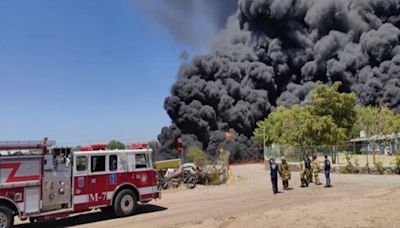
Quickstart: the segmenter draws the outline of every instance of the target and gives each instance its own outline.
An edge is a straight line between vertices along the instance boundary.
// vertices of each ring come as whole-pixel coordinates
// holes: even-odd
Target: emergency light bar
[[[149,148],[149,145],[147,144],[143,144],[143,143],[141,144],[132,144],[127,148],[130,149],[145,149]]]

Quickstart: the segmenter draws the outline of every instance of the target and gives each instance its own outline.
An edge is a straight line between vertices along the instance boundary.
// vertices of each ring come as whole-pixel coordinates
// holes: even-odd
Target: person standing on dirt
[[[316,155],[314,155],[313,158],[312,167],[312,171],[314,175],[314,180],[316,185],[320,185],[322,183],[320,183],[318,175],[319,171],[319,163]]]
[[[291,175],[288,164],[287,163],[285,157],[282,157],[281,160],[280,168],[281,174],[282,184],[283,182],[283,188],[286,190],[288,190],[289,186],[289,182]]]
[[[325,187],[331,187],[330,173],[331,169],[331,165],[327,155],[325,155],[324,167],[325,173],[326,184]]]
[[[312,162],[309,156],[307,156],[307,158],[305,162],[306,174],[306,178],[308,183],[312,183],[313,182],[312,179],[312,165],[311,167]]]
[[[306,164],[307,160],[305,156],[304,158],[300,163],[300,173],[301,183],[301,187],[308,187],[307,175]]]
[[[269,159],[270,171],[271,180],[273,191],[274,194],[278,193],[278,172],[280,175],[280,171],[278,166],[275,162],[274,158]]]

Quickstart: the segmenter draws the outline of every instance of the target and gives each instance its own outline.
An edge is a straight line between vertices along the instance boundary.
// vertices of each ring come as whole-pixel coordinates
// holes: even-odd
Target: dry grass
[[[373,155],[367,155],[369,156],[363,155],[350,155],[350,160],[352,164],[356,164],[356,160],[357,161],[359,165],[363,167],[367,164],[367,159],[368,157],[368,162],[370,167],[372,167],[374,163],[373,162]],[[376,161],[380,161],[382,162],[384,167],[394,166],[396,161],[396,156],[380,155],[376,155]],[[339,164],[347,164],[346,157],[345,153],[339,153]],[[317,158],[321,161],[325,160],[323,156]]]

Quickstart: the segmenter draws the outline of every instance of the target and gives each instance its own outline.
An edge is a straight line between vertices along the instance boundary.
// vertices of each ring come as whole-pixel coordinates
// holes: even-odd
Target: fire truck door
[[[107,184],[108,176],[106,172],[106,155],[92,155],[90,159],[91,167],[91,172],[89,176],[87,176],[87,183],[89,195],[89,207],[91,207],[107,205]]]
[[[74,173],[74,193],[73,202],[75,209],[76,210],[85,209],[87,208],[87,204],[89,201],[89,196],[88,183],[87,185],[89,174],[89,167],[88,156],[84,155],[74,156],[74,162],[75,166]]]

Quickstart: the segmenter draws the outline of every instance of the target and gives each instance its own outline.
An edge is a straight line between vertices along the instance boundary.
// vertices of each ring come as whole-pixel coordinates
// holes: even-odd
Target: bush
[[[351,164],[349,165],[344,166],[346,167],[341,167],[340,170],[341,173],[349,174],[353,173],[357,173],[357,170],[355,166]]]
[[[223,179],[220,177],[220,173],[219,171],[215,169],[216,170],[212,170],[209,176],[209,184],[212,185],[219,185],[224,183]]]
[[[350,154],[346,152],[345,154],[345,158],[347,162],[347,165],[344,167],[340,168],[340,172],[343,173],[357,173],[358,170],[357,167],[354,166],[351,161],[351,156]],[[358,166],[358,161],[356,163]]]
[[[384,162],[379,160],[374,163],[376,164],[374,164],[376,169],[379,174],[383,174],[384,172],[383,163]]]
[[[364,172],[362,173],[365,173],[370,174],[371,172],[371,170],[368,163],[365,165]]]
[[[210,173],[209,176],[209,184],[212,185],[218,185],[226,183],[230,175],[230,173],[229,169],[223,168],[219,169],[215,168],[213,168]]]
[[[195,163],[196,166],[200,167],[204,167],[208,162],[207,156],[205,152],[200,149],[196,147],[191,147],[188,152],[187,157],[189,161]]]
[[[398,174],[400,174],[400,152],[397,152],[396,158],[395,161],[395,172]]]

